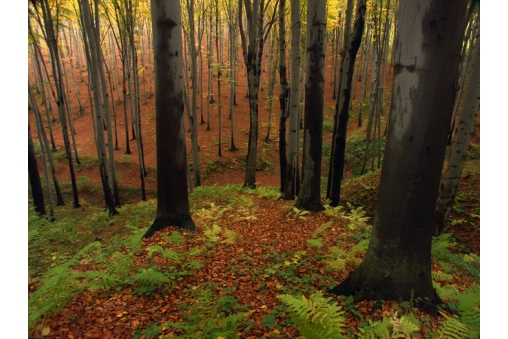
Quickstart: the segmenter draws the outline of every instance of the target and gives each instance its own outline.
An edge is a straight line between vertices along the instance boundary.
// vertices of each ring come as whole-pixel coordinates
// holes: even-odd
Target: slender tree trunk
[[[52,16],[48,0],[42,0],[41,4],[47,41],[51,56],[51,60],[55,84],[57,91],[57,104],[62,131],[65,149],[69,166],[74,201],[73,208],[78,208],[80,207],[76,181],[75,174],[74,163],[72,157],[72,152],[70,144],[67,120],[67,115],[65,109],[63,83],[61,66],[57,44],[57,39],[53,25]]]
[[[446,229],[448,218],[451,212],[455,199],[458,186],[470,141],[470,137],[474,127],[476,116],[480,106],[480,28],[478,27],[476,39],[471,52],[472,56],[471,61],[468,66],[469,72],[467,90],[465,94],[462,111],[460,115],[460,119],[456,133],[451,145],[450,156],[447,169],[440,187],[440,194],[438,198],[437,203],[435,222],[436,227],[435,234],[437,235],[443,233]]]
[[[343,177],[344,168],[347,128],[349,117],[349,111],[351,96],[351,91],[354,74],[355,59],[360,46],[364,28],[366,11],[366,0],[358,0],[356,6],[356,12],[355,26],[352,35],[345,37],[345,46],[340,70],[338,98],[336,105],[334,130],[333,132],[327,191],[327,197],[330,201],[330,206],[338,206],[340,198],[341,181]],[[350,23],[350,20],[345,21]]]
[[[296,208],[313,211],[319,211],[323,209],[320,186],[321,176],[322,138],[324,99],[324,69],[326,50],[326,0],[310,0],[308,4],[307,25],[307,56],[305,96],[304,139],[303,149],[302,184],[301,191],[295,204]]]
[[[89,65],[91,82],[94,94],[94,102],[96,113],[96,131],[97,150],[99,161],[99,167],[106,205],[109,215],[114,215],[118,213],[115,207],[115,203],[113,191],[110,185],[110,177],[111,173],[108,161],[104,135],[104,110],[103,106],[108,99],[106,95],[101,97],[101,92],[100,59],[100,49],[99,40],[97,36],[99,27],[93,24],[98,25],[97,17],[93,20],[89,0],[84,0],[80,3],[82,14],[83,22],[89,49],[90,61]],[[106,86],[104,81],[101,86]],[[97,12],[98,8],[96,5],[95,9]],[[114,161],[114,158],[109,160]]]
[[[31,87],[29,81],[28,91],[30,102],[34,111],[36,118],[37,129],[39,141],[41,146],[41,150],[43,158],[43,162],[44,172],[47,190],[49,199],[48,200],[48,204],[50,212],[49,220],[54,222],[54,211],[53,196],[49,177],[48,162],[49,157],[51,157],[51,151],[47,143],[47,139],[40,120],[40,113],[32,92]],[[35,153],[29,125],[29,168],[30,180],[33,193],[34,191],[34,185],[32,184],[32,177],[30,168],[34,167],[33,163],[33,159],[31,160],[30,152],[32,152],[35,158]],[[44,206],[44,201],[43,197],[37,197],[37,200],[41,199],[43,208]],[[37,162],[35,161],[35,167],[31,170],[35,170],[37,166]],[[39,207],[36,204],[36,211],[43,215],[38,211]],[[36,199],[34,194],[34,205]],[[34,176],[33,180],[37,181]],[[34,184],[37,185],[36,181]],[[40,184],[40,178],[39,181]]]
[[[280,87],[279,98],[280,111],[279,126],[279,153],[280,175],[280,189],[281,193],[285,193],[285,187],[287,183],[287,174],[288,168],[286,133],[286,124],[289,114],[289,99],[290,91],[288,83],[286,61],[286,39],[285,35],[286,31],[285,17],[286,13],[286,0],[279,0],[279,7],[279,68]]]
[[[300,4],[300,0],[290,0],[291,12],[291,30],[292,34],[291,43],[291,85],[289,89],[289,125],[288,148],[288,154],[287,173],[284,186],[283,199],[288,200],[294,200],[295,196],[299,194],[298,186],[300,181],[299,174],[299,152],[300,98],[300,49],[301,31]]]
[[[33,201],[35,207],[35,211],[40,215],[46,215],[46,208],[45,210],[43,191],[37,164],[33,142],[30,130],[30,124],[28,124],[28,170]]]

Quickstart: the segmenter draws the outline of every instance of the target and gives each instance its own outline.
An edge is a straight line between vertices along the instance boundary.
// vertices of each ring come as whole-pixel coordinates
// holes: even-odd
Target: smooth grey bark
[[[88,0],[82,0],[80,3],[80,8],[82,12],[83,26],[88,42],[90,63],[89,64],[90,79],[94,94],[94,99],[96,124],[96,139],[97,151],[99,162],[99,167],[101,178],[105,199],[106,207],[110,216],[118,214],[111,185],[110,177],[112,174],[110,170],[109,161],[114,161],[114,159],[108,159],[107,149],[106,149],[104,132],[105,118],[105,114],[103,105],[107,102],[108,96],[100,96],[103,91],[103,87],[107,84],[101,83],[100,66],[101,68],[100,57],[100,47],[97,35],[99,33],[98,28],[93,26],[98,24],[97,17],[93,19],[91,12],[90,4]],[[97,5],[95,9],[97,11]]]
[[[347,129],[348,122],[352,88],[352,83],[354,79],[354,69],[356,58],[362,39],[365,22],[366,8],[366,0],[358,0],[356,6],[356,15],[354,29],[352,35],[345,36],[345,46],[342,59],[339,80],[338,98],[336,104],[334,129],[332,139],[332,148],[330,157],[328,183],[327,184],[327,199],[330,200],[330,206],[339,206],[341,183],[344,170]],[[346,19],[346,22],[351,21]]]
[[[80,207],[75,174],[74,162],[72,156],[72,151],[70,143],[67,119],[67,113],[65,109],[63,81],[60,58],[58,48],[56,30],[54,26],[55,22],[53,21],[51,9],[48,0],[40,0],[40,6],[42,13],[37,12],[38,18],[39,20],[41,15],[43,22],[39,21],[40,26],[43,31],[50,52],[53,77],[57,93],[57,104],[60,122],[62,130],[64,145],[69,167],[73,197],[73,207],[78,208]]]
[[[321,191],[320,187],[321,177],[322,142],[324,99],[324,70],[326,50],[326,0],[312,0],[308,2],[307,26],[306,61],[305,104],[304,127],[304,135],[302,169],[302,184],[300,193],[295,203],[296,207],[303,210],[318,211],[323,210],[323,205],[321,201]]]
[[[432,285],[431,266],[431,246],[434,229],[435,208],[446,146],[446,141],[456,93],[455,83],[457,79],[461,45],[466,23],[467,1],[455,0],[444,2],[437,0],[410,0],[401,2],[398,33],[395,39],[395,62],[390,121],[373,229],[368,250],[360,266],[343,282],[330,291],[339,295],[355,295],[355,300],[395,300],[400,301],[421,300],[421,305],[435,315],[437,304],[441,302]]]
[[[151,0],[151,7],[155,77],[156,134],[157,170],[157,212],[153,223],[143,237],[150,237],[157,231],[167,226],[174,225],[190,230],[195,230],[195,225],[190,215],[187,185],[187,167],[184,122],[184,103],[183,62],[181,12],[179,0]]]
[[[435,233],[437,235],[443,233],[446,229],[448,218],[451,212],[455,199],[458,186],[470,141],[471,134],[473,130],[477,114],[480,107],[480,29],[478,25],[475,43],[472,48],[472,57],[468,66],[469,72],[467,89],[465,95],[459,122],[456,133],[451,144],[450,155],[447,169],[440,187],[440,193],[437,201],[435,221],[436,228]]]
[[[271,27],[273,24],[276,11],[275,8],[271,19],[265,24],[264,17],[267,7],[264,0],[255,0],[252,2],[248,0],[239,0],[239,20],[240,34],[242,42],[242,50],[247,72],[250,123],[248,143],[248,151],[246,161],[246,169],[243,187],[256,188],[256,171],[258,128],[259,90],[261,71],[261,67],[263,52],[263,48]],[[245,6],[247,35],[243,26],[243,16],[244,4]]]
[[[197,77],[197,55],[200,49],[200,43],[196,49],[194,10],[195,0],[186,0],[186,4],[189,20],[189,39],[191,66],[192,89],[191,108],[192,122],[190,127],[191,131],[193,170],[194,184],[196,187],[201,185],[201,174],[199,158],[198,131],[197,101],[198,82]]]
[[[284,189],[282,198],[285,200],[294,200],[295,196],[299,194],[299,187],[300,181],[299,174],[299,143],[300,121],[300,45],[301,37],[300,0],[290,0],[291,12],[291,30],[292,34],[291,43],[291,84],[289,90],[289,121],[288,144],[288,153],[287,172],[285,180]]]

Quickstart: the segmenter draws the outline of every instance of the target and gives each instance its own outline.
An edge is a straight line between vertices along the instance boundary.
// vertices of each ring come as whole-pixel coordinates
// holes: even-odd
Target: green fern
[[[307,242],[312,248],[316,248],[318,249],[323,247],[323,243],[321,238],[317,238],[315,239],[308,239]]]
[[[207,239],[211,242],[218,242],[220,239],[219,235],[222,229],[218,224],[214,223],[212,227],[207,229],[203,232]]]
[[[373,322],[369,319],[369,326],[365,328],[359,328],[361,334],[360,339],[391,339],[391,333],[393,330],[393,325],[388,318],[384,317],[381,322]]]
[[[171,235],[172,236],[166,236],[166,238],[165,238],[167,242],[173,244],[173,245],[182,246],[185,241],[185,240],[181,233],[177,231],[173,231]]]
[[[345,318],[343,315],[342,307],[337,305],[337,302],[329,302],[333,299],[324,297],[322,291],[317,291],[311,295],[308,300],[305,296],[296,297],[286,294],[279,295],[276,297],[289,307],[289,314],[301,334],[308,339],[329,338],[343,338],[343,332],[342,328],[345,324]]]
[[[449,316],[442,312],[439,313],[446,319],[442,324],[439,329],[433,337],[437,339],[460,339],[469,338],[470,328],[459,320],[459,319]]]
[[[156,270],[156,268],[152,267],[151,268],[145,269],[140,272],[132,277],[132,281],[135,283],[139,283],[153,285],[159,285],[163,283],[169,283],[170,279],[164,274],[160,272]]]
[[[236,331],[238,322],[250,314],[250,312],[246,312],[232,313],[225,317],[220,310],[220,306],[226,297],[222,297],[218,299],[212,291],[207,289],[200,292],[189,311],[189,315],[186,324],[171,322],[166,323],[165,326],[183,330],[186,338],[215,339],[219,337],[228,338],[238,338]]]
[[[90,290],[95,291],[101,289],[107,290],[111,287],[119,285],[121,282],[118,278],[111,274],[107,272],[99,271],[88,271],[84,272],[78,272],[74,273],[76,277],[84,279],[85,287],[89,288]]]
[[[461,321],[465,324],[470,328],[470,333],[469,338],[475,338],[479,337],[480,331],[480,286],[476,284],[467,288],[464,293],[458,296],[457,299],[459,303],[458,305],[458,309],[460,316]]]
[[[312,234],[313,239],[314,238],[316,238],[319,236],[329,228],[333,225],[333,220],[331,220],[327,222],[318,227]]]

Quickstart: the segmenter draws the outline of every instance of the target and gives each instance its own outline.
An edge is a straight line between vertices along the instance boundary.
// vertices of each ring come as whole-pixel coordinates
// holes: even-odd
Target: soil
[[[222,140],[222,156],[218,156],[218,126],[217,83],[215,77],[213,82],[215,103],[210,104],[210,131],[205,123],[198,126],[198,142],[200,149],[199,157],[202,175],[202,185],[243,184],[249,131],[249,111],[244,62],[239,49],[237,92],[237,104],[234,108],[235,136],[235,145],[239,150],[233,152],[229,150],[231,135],[231,122],[229,118],[229,87],[226,82],[221,84],[221,113],[223,117]],[[279,122],[278,85],[275,90],[271,120],[267,106],[268,92],[268,69],[262,71],[259,102],[258,164],[260,168],[256,174],[257,186],[280,186],[280,174],[278,156],[278,126]],[[149,83],[149,71],[151,67],[147,65],[145,74],[140,73],[140,87],[143,149],[147,176],[145,183],[150,197],[151,189],[156,189],[155,116],[155,99]],[[137,143],[132,137],[130,127],[129,132],[131,155],[125,155],[125,131],[123,113],[123,103],[117,99],[122,98],[121,85],[115,86],[111,96],[115,99],[114,106],[116,114],[118,148],[115,152],[115,156],[120,186],[140,187],[140,180]],[[86,80],[79,83],[81,71],[83,79],[87,79],[86,67],[74,67],[84,113],[79,113],[79,105],[72,85],[70,89],[70,105],[73,113],[75,136],[79,157],[89,156],[93,157],[97,156]],[[335,107],[332,81],[333,73],[331,53],[329,48],[326,59],[325,74],[325,112],[332,120]],[[100,184],[100,174],[97,166],[84,166],[79,167],[76,178],[84,177],[96,184]],[[53,131],[57,149],[64,151],[63,139],[55,105],[53,102],[54,113],[56,119],[53,123]],[[206,93],[198,93],[198,116],[203,109],[203,115],[206,122],[208,105],[206,101]],[[192,164],[190,131],[187,116],[185,120],[188,160]],[[60,166],[57,173],[59,178],[69,182],[70,178],[68,166]],[[206,62],[203,66],[203,91],[207,89]],[[362,83],[358,82],[356,88],[356,98],[360,96]],[[386,88],[391,89],[391,73],[386,78]],[[357,122],[352,119],[348,130],[357,129]],[[271,122],[270,136],[268,142],[264,142]],[[120,190],[122,203],[128,202]],[[329,170],[323,163],[323,176]],[[44,105],[38,100],[39,108],[43,112]],[[390,90],[385,93],[385,99],[390,98]],[[30,113],[30,121],[35,124],[34,116]],[[200,107],[200,98],[203,94],[203,107]],[[332,137],[324,135],[324,142]],[[126,104],[130,113],[129,97]],[[30,75],[35,79],[35,75],[31,69]],[[112,71],[112,82],[115,83],[115,78]],[[122,65],[118,59],[119,68]],[[127,123],[131,124],[130,117]],[[353,107],[358,106],[356,102]]]

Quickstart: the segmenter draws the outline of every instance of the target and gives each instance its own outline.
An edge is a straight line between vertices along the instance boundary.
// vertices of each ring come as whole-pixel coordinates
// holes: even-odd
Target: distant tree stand
[[[184,123],[184,97],[182,37],[181,28],[181,9],[179,0],[152,0],[151,5],[153,40],[155,77],[156,134],[157,170],[157,213],[153,223],[143,237],[150,237],[157,231],[167,226],[175,225],[191,231],[195,230],[195,225],[190,216],[187,185],[187,168]]]
[[[431,266],[431,246],[434,229],[434,216],[449,127],[456,94],[455,82],[458,76],[461,46],[466,24],[467,1],[458,0],[443,1],[433,0],[420,1],[409,0],[400,3],[399,27],[394,43],[395,62],[391,108],[385,155],[382,168],[377,208],[375,213],[373,230],[368,250],[362,263],[345,281],[333,288],[331,292],[338,295],[355,295],[355,300],[382,300],[415,301],[430,313],[435,315],[441,301],[432,285]]]

